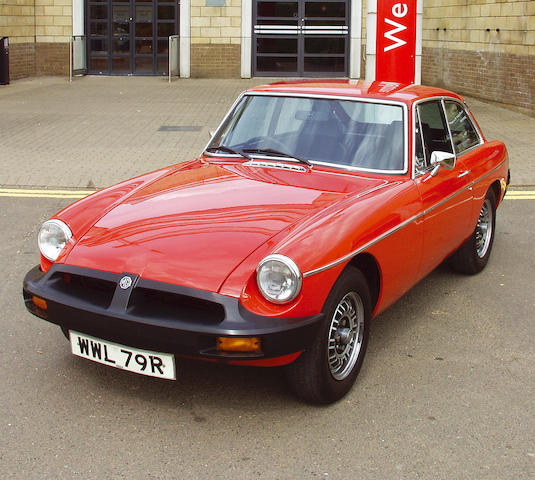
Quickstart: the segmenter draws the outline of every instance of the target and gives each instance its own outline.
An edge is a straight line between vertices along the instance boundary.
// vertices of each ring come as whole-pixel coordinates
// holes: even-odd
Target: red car
[[[39,233],[40,263],[24,279],[24,300],[29,312],[60,326],[70,341],[73,354],[115,367],[163,378],[176,378],[175,356],[239,365],[283,366],[295,395],[311,403],[328,403],[340,399],[351,387],[363,362],[371,318],[385,309],[447,258],[456,270],[473,275],[484,268],[489,258],[495,232],[495,214],[509,183],[508,152],[501,141],[488,142],[461,97],[448,91],[424,86],[344,81],[276,83],[246,91],[239,97],[199,158],[135,178],[98,192],[62,210],[43,225]]]

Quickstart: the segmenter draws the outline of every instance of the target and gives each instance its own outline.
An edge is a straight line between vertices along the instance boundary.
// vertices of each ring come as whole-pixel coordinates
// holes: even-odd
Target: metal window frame
[[[336,77],[343,78],[348,77],[350,68],[350,43],[351,37],[350,26],[353,6],[351,0],[323,0],[328,3],[345,3],[345,25],[300,25],[300,18],[306,19],[305,10],[307,3],[317,3],[317,0],[294,0],[290,3],[297,3],[298,17],[266,17],[258,15],[258,3],[265,0],[253,0],[252,5],[253,12],[252,17],[252,26],[251,71],[253,76],[262,76],[328,78]],[[322,38],[339,37],[344,39],[344,54],[305,54],[305,38],[313,35],[316,38]],[[262,38],[287,39],[297,39],[297,52],[289,54],[273,53],[258,53],[257,40]],[[344,68],[342,72],[310,70],[305,72],[305,63],[307,58],[343,58]],[[264,70],[259,70],[257,60],[259,58],[296,58],[296,71]],[[297,25],[258,25],[259,20],[297,21]],[[310,17],[309,20],[318,21],[324,20],[341,21],[341,17]]]
[[[149,3],[136,0],[130,0],[126,2],[120,2],[112,0],[102,1],[88,0],[84,1],[84,22],[86,34],[86,51],[87,73],[94,74],[120,76],[124,75],[149,76],[167,76],[169,72],[158,72],[158,59],[167,58],[166,65],[168,65],[169,52],[162,54],[158,54],[158,43],[162,41],[169,42],[169,36],[158,36],[158,24],[163,23],[173,24],[175,30],[179,35],[180,27],[180,11],[179,4],[171,0],[161,1],[153,0]],[[113,35],[113,6],[128,6],[130,12],[128,21],[129,33],[124,35],[129,40],[129,53],[122,55],[113,53],[113,41],[118,39]],[[136,24],[135,15],[136,6],[148,6],[152,6],[152,37],[146,37],[136,36],[135,28]],[[136,54],[136,44],[137,40],[152,40],[152,54]],[[136,58],[152,58],[152,70],[148,72],[136,72]],[[107,50],[105,54],[91,54],[91,40],[102,40],[106,42]],[[90,10],[92,6],[107,6],[107,19],[95,19],[90,16]],[[175,19],[158,19],[158,7],[173,7],[175,11]],[[106,35],[96,37],[91,34],[91,25],[95,23],[104,23],[108,26]],[[128,58],[129,68],[123,71],[113,71],[113,58]],[[106,59],[106,70],[91,70],[91,59]]]
[[[280,92],[244,91],[236,100],[225,116],[212,137],[204,148],[201,154],[209,157],[230,158],[240,158],[233,154],[207,152],[206,149],[210,146],[212,139],[217,136],[229,117],[233,114],[238,105],[245,96],[269,96],[276,97],[309,98],[349,101],[389,105],[402,107],[403,114],[404,166],[403,170],[390,170],[370,169],[311,160],[312,165],[319,165],[346,171],[378,174],[385,175],[398,176],[407,175],[409,172],[409,144],[408,127],[409,129],[408,107],[405,102],[393,100],[386,100],[362,97],[356,97],[345,95],[334,95]],[[281,161],[280,157],[271,157],[263,154],[262,158]],[[285,161],[299,163],[295,160],[285,159]]]
[[[445,95],[446,96],[436,96],[424,98],[413,102],[411,110],[412,146],[411,158],[412,168],[412,178],[415,179],[430,172],[433,168],[430,166],[420,172],[416,172],[415,152],[416,148],[416,108],[423,103],[434,101],[439,101],[441,105],[442,113],[444,119],[447,126],[453,153],[456,160],[471,151],[480,146],[484,143],[484,138],[481,131],[478,126],[467,105],[463,102],[456,98]],[[479,139],[479,143],[458,154],[455,152],[455,148],[453,141],[449,124],[446,113],[445,106],[445,101],[450,101],[456,103],[463,109],[477,134]],[[422,144],[424,144],[423,134],[423,130],[420,130],[422,135]],[[424,149],[424,157],[425,155],[425,147]]]

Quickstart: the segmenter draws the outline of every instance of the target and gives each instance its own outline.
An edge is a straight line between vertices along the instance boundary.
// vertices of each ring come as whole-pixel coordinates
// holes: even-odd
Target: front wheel
[[[350,267],[343,272],[333,287],[324,305],[323,312],[325,317],[315,340],[309,349],[302,353],[300,357],[286,368],[286,375],[292,389],[298,398],[311,403],[324,404],[335,402],[346,394],[354,383],[362,364],[368,341],[371,306],[370,293],[366,280],[360,271]]]
[[[493,245],[495,230],[496,208],[496,197],[493,190],[489,190],[483,203],[474,232],[465,242],[453,255],[450,259],[451,266],[457,271],[467,274],[476,274],[483,270],[488,262]]]

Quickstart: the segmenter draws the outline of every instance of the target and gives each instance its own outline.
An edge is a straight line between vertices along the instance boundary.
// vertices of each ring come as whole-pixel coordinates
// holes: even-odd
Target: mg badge
[[[121,288],[126,290],[126,289],[130,288],[132,284],[132,280],[131,277],[127,276],[123,276],[125,277],[122,277],[119,283],[119,285]]]

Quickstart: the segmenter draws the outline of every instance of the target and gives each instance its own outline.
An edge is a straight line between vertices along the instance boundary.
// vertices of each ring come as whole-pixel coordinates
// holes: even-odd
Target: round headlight
[[[72,234],[68,226],[60,220],[55,219],[53,220],[49,220],[44,223],[41,228],[38,235],[38,243],[40,251],[44,257],[51,261],[55,261],[67,243],[72,236]]]
[[[301,288],[302,280],[302,275],[297,265],[290,258],[276,254],[265,257],[259,264],[257,268],[257,284],[262,295],[271,302],[276,303],[287,303],[294,299],[298,294]]]

